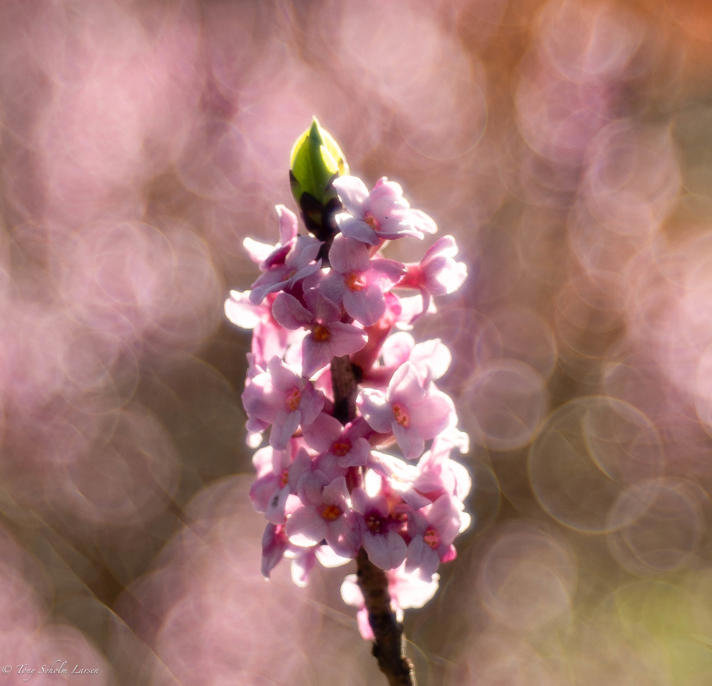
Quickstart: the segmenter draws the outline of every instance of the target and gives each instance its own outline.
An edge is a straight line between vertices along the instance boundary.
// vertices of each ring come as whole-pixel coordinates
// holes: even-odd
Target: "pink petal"
[[[274,206],[279,218],[280,241],[282,245],[286,244],[291,240],[297,236],[298,224],[296,215],[282,204]]]
[[[362,291],[353,291],[346,289],[343,294],[343,305],[349,315],[366,326],[374,325],[384,313],[386,308],[385,300],[381,289],[375,285],[369,285]]]
[[[265,311],[264,307],[251,304],[249,300],[249,292],[242,292],[231,290],[230,296],[225,302],[224,307],[225,315],[230,322],[241,328],[248,329],[253,329],[260,321]]]
[[[424,394],[421,380],[419,375],[415,366],[408,362],[406,362],[399,367],[394,373],[389,384],[387,392],[388,400],[392,402],[399,401],[403,401],[408,407],[417,399],[421,398]]]
[[[363,348],[367,341],[367,336],[363,330],[355,326],[339,322],[334,322],[329,324],[329,331],[331,335],[328,342],[332,352],[336,356],[341,356],[353,353]]]
[[[269,442],[272,447],[276,449],[286,449],[290,439],[295,432],[299,425],[301,420],[301,414],[298,410],[294,412],[286,412],[278,413],[271,428]]]
[[[322,412],[308,428],[304,430],[304,437],[308,445],[319,453],[323,453],[328,451],[333,443],[340,437],[343,428],[340,422],[334,417]]]
[[[460,505],[457,500],[446,494],[444,494],[437,499],[432,505],[425,509],[427,512],[427,520],[437,531],[443,544],[448,546],[456,536],[459,531],[460,525]]]
[[[353,176],[342,176],[335,179],[332,184],[345,208],[353,214],[360,215],[364,204],[369,194],[367,188],[360,178]]]
[[[351,239],[372,245],[377,245],[380,239],[374,230],[364,221],[345,213],[340,213],[335,216],[335,221],[339,229],[343,235]]]
[[[412,572],[417,570],[422,579],[430,580],[438,568],[440,560],[438,554],[424,542],[422,536],[415,536],[411,541],[407,549],[407,558],[405,568],[406,572]]]
[[[322,493],[323,502],[325,503],[337,505],[343,509],[347,508],[347,503],[349,494],[345,478],[342,476],[335,479],[325,486]]]
[[[324,519],[318,514],[316,510],[310,507],[303,507],[296,510],[287,521],[285,527],[285,531],[291,543],[301,547],[310,547],[320,542],[325,538],[327,531],[327,525]]]
[[[329,254],[329,260],[333,268],[338,272],[345,274],[353,272],[362,272],[369,269],[369,259],[368,248],[364,243],[350,239],[342,235],[337,235],[334,239]]]
[[[272,315],[279,324],[285,328],[290,329],[297,329],[310,324],[313,320],[313,315],[307,309],[303,307],[295,297],[281,291],[276,297],[272,305]]]
[[[342,556],[354,558],[361,546],[361,537],[356,514],[352,510],[337,519],[328,523],[327,527],[326,540],[336,553]]]
[[[410,415],[411,426],[417,426],[421,436],[426,439],[433,438],[456,419],[455,409],[451,399],[445,394],[439,391],[434,391],[429,395],[409,405],[408,408]]]
[[[366,464],[370,453],[370,443],[364,438],[357,438],[352,445],[352,449],[345,455],[338,458],[337,463],[343,468],[355,466],[361,466]]]
[[[259,265],[270,256],[271,253],[275,251],[275,246],[254,239],[250,237],[243,238],[243,246],[248,255],[253,262]]]
[[[421,262],[422,266],[426,264],[434,257],[440,255],[447,257],[455,257],[459,251],[455,239],[452,235],[444,235],[435,241],[426,251]]]
[[[300,406],[302,425],[303,429],[313,422],[322,410],[324,405],[324,397],[321,392],[317,391],[310,382],[307,382],[302,391]]]
[[[278,485],[277,478],[271,473],[255,480],[252,485],[249,492],[249,496],[256,511],[262,513],[266,512],[272,497],[276,492],[276,488]],[[281,520],[274,523],[281,523]]]
[[[262,539],[262,551],[261,572],[264,577],[269,578],[270,572],[282,558],[287,548],[287,539],[283,532],[277,528],[274,524],[268,524],[264,531]]]
[[[354,574],[348,574],[343,581],[340,590],[342,599],[347,606],[360,607],[364,605],[364,598],[357,581],[357,576]]]
[[[321,247],[321,242],[315,238],[308,236],[298,236],[292,250],[287,257],[284,264],[290,269],[300,269],[306,266],[316,258]]]
[[[291,576],[293,583],[299,587],[306,587],[309,573],[316,563],[316,556],[314,550],[305,550],[297,554],[292,561],[291,570]]]
[[[451,362],[451,354],[448,347],[439,339],[432,339],[421,342],[414,346],[410,356],[410,361],[418,368],[425,367],[428,371],[428,377],[432,379],[437,379],[443,376],[447,371]]]
[[[369,269],[369,276],[371,281],[379,285],[382,289],[386,289],[400,280],[406,272],[406,268],[404,264],[395,260],[385,259],[375,259],[370,262]]]
[[[357,612],[357,625],[362,638],[367,641],[373,641],[375,638],[369,619],[369,614],[367,608],[363,607]]]
[[[346,288],[343,276],[336,271],[331,271],[318,285],[319,292],[326,298],[338,306],[342,301]]]
[[[328,341],[317,341],[312,335],[308,335],[304,340],[302,346],[302,374],[306,377],[311,377],[318,371],[330,363],[333,355]]]
[[[403,196],[403,191],[401,186],[397,182],[391,181],[386,177],[381,177],[374,186],[369,196],[366,206],[367,210],[371,212],[381,222],[389,217],[395,209],[406,209],[410,206],[408,202]]]
[[[394,421],[392,424],[392,429],[398,445],[406,459],[413,460],[419,457],[422,453],[424,449],[424,440],[420,432],[420,427],[414,427],[411,423],[410,427],[406,428]]]
[[[412,335],[404,331],[399,331],[388,337],[382,348],[381,353],[385,366],[399,366],[409,359],[411,351],[415,345],[415,341]]]
[[[307,306],[313,314],[315,318],[323,322],[331,322],[339,319],[341,314],[339,307],[334,302],[329,299],[324,297],[318,290],[314,289],[305,294],[304,299]]]
[[[284,522],[285,516],[285,507],[287,499],[289,495],[289,488],[286,486],[273,493],[264,512],[266,520],[275,524],[280,524]]]
[[[358,402],[361,412],[368,424],[378,433],[390,433],[393,420],[393,411],[390,404],[382,392],[371,389],[363,389],[359,395]]]
[[[363,545],[371,562],[382,569],[386,570],[396,568],[404,561],[407,551],[406,543],[400,535],[394,531],[390,531],[385,535],[376,535],[366,532],[363,537]]]

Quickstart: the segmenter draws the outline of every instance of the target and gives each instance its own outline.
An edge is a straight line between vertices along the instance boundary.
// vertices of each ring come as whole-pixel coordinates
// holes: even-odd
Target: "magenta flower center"
[[[405,428],[409,427],[410,421],[409,416],[406,411],[404,407],[399,403],[393,403],[392,406],[393,411],[395,420],[398,424]]]
[[[354,292],[358,292],[363,290],[366,286],[366,282],[362,274],[358,272],[351,272],[347,277],[345,281],[346,285],[348,289]]]
[[[286,399],[286,406],[289,411],[296,411],[299,407],[301,399],[301,392],[299,388],[295,387],[288,392]]]
[[[332,443],[330,450],[331,453],[338,457],[343,457],[351,450],[352,446],[350,441],[346,439],[340,439]]]
[[[322,507],[320,513],[323,519],[327,521],[333,521],[339,518],[343,514],[343,510],[337,505],[333,504],[329,504]]]
[[[318,324],[313,327],[312,331],[312,335],[315,340],[319,342],[324,342],[329,340],[331,336],[329,329],[321,324]]]
[[[432,526],[428,527],[423,535],[424,542],[433,549],[436,549],[440,544],[440,538],[438,534]]]
[[[365,516],[365,520],[366,526],[370,533],[375,534],[379,534],[382,532],[384,519],[376,512],[372,512]]]

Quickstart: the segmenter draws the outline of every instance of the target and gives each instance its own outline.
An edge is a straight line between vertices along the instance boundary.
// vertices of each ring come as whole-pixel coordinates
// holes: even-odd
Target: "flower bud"
[[[333,216],[340,205],[337,195],[331,184],[335,177],[349,173],[349,169],[341,149],[331,134],[320,126],[315,117],[311,127],[298,138],[292,149],[290,157],[290,184],[293,195],[300,208],[307,228],[320,240],[325,241],[334,233]]]

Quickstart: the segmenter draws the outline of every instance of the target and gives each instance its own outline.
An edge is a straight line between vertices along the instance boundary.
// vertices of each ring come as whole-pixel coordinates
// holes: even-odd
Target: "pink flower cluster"
[[[254,329],[243,402],[247,417],[248,444],[258,448],[253,457],[258,476],[250,492],[254,506],[268,521],[263,537],[262,572],[266,577],[283,556],[292,559],[292,579],[302,586],[315,562],[331,567],[349,562],[363,547],[372,563],[386,571],[395,611],[424,604],[437,589],[439,563],[455,558],[454,538],[471,523],[462,503],[472,484],[466,468],[450,458],[452,450],[467,451],[468,437],[456,428],[457,418],[453,402],[435,383],[448,369],[451,354],[439,339],[416,343],[408,330],[415,319],[434,308],[431,297],[456,291],[467,277],[466,264],[456,261],[457,247],[452,235],[436,240],[418,263],[404,264],[380,255],[388,241],[409,237],[421,239],[437,230],[434,221],[424,213],[409,206],[400,186],[384,177],[369,191],[359,178],[344,175],[333,180],[341,205],[333,220],[338,230],[327,246],[312,236],[298,235],[297,217],[284,206],[277,206],[281,239],[274,247],[248,238],[243,244],[261,273],[248,292],[232,291],[225,305],[227,317],[239,327]],[[354,419],[344,425],[336,418],[330,364],[334,358],[347,356],[359,385]],[[359,624],[365,638],[371,635],[363,610],[363,599],[350,576],[341,588],[344,601],[362,607]]]

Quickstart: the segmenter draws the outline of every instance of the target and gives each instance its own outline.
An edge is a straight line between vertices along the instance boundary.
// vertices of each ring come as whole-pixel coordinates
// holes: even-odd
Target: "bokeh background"
[[[316,115],[341,143],[353,171],[371,183],[384,174],[402,183],[410,200],[457,238],[471,274],[462,292],[441,300],[438,314],[419,322],[418,338],[439,336],[453,348],[453,366],[444,380],[474,447],[464,459],[476,482],[469,504],[477,523],[459,539],[459,559],[443,567],[440,592],[426,608],[407,612],[408,647],[423,685],[700,685],[712,682],[712,506],[712,12],[705,0],[441,0],[381,1],[1,0],[0,25],[0,684],[78,682],[94,685],[372,685],[382,680],[338,589],[344,570],[315,570],[308,589],[294,588],[283,564],[268,584],[258,575],[262,522],[246,497],[253,474],[239,398],[250,336],[225,323],[222,304],[229,288],[247,289],[257,274],[240,247],[245,235],[276,241],[276,202],[293,206],[286,177],[290,145]],[[16,674],[20,663],[36,669],[63,661],[100,672],[71,677]],[[391,254],[416,260],[422,247],[400,242]]]

